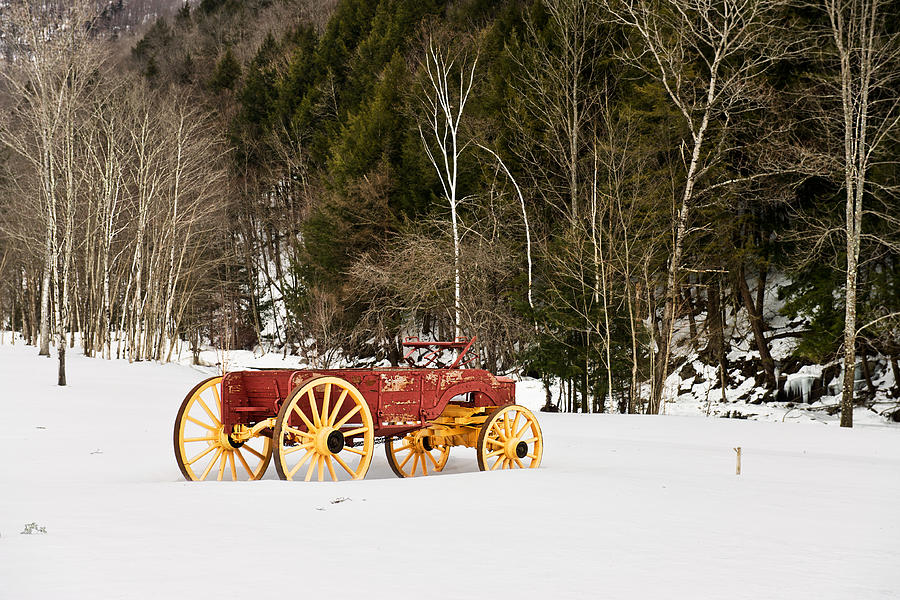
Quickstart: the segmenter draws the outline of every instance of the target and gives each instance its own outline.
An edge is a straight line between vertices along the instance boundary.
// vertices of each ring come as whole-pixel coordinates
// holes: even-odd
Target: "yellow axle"
[[[440,416],[435,419],[426,427],[419,431],[419,435],[430,437],[432,445],[462,446],[473,447],[477,445],[478,436],[482,425],[488,418],[488,413],[493,407],[470,408],[452,404],[448,404]]]

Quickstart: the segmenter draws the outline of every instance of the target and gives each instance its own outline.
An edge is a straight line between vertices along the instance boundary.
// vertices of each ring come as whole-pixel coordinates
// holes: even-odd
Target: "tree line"
[[[166,360],[180,344],[276,348],[320,367],[372,357],[398,364],[405,335],[445,338],[477,335],[481,365],[497,371],[520,370],[546,382],[560,382],[557,406],[572,411],[660,412],[674,363],[691,352],[718,369],[723,394],[730,378],[729,351],[736,334],[752,338],[758,382],[774,398],[779,386],[764,309],[769,278],[782,277],[786,311],[808,319],[795,353],[803,360],[844,364],[842,424],[851,425],[857,353],[887,356],[899,382],[897,166],[900,67],[896,3],[873,0],[551,0],[523,2],[204,0],[157,21],[136,38],[105,33],[92,3],[15,3],[1,12],[5,37],[2,202],[0,206],[0,319],[48,353],[51,334],[61,352],[78,332],[86,353]],[[747,332],[726,328],[745,314]]]

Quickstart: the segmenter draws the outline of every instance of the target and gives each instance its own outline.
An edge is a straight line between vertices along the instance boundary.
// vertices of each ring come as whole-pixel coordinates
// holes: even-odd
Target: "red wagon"
[[[204,380],[190,391],[180,407],[174,429],[174,448],[177,462],[186,480],[261,479],[273,458],[280,479],[362,479],[373,458],[376,437],[383,438],[388,462],[398,477],[413,477],[443,470],[452,446],[475,447],[480,470],[539,467],[542,455],[542,434],[534,413],[515,403],[515,388],[513,380],[467,366],[466,356],[474,340],[460,338],[452,342],[428,342],[409,337],[404,343],[408,367],[368,369],[240,370]],[[459,356],[447,366],[441,359],[456,350]]]

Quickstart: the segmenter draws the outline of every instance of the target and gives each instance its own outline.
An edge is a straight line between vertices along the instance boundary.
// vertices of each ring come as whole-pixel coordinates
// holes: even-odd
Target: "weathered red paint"
[[[316,376],[333,376],[342,378],[352,384],[361,392],[372,414],[376,436],[398,435],[421,428],[441,413],[454,397],[457,403],[469,407],[506,406],[515,402],[515,386],[512,379],[495,376],[482,369],[460,368],[467,363],[463,358],[474,339],[449,342],[423,342],[410,338],[403,343],[409,350],[405,358],[411,359],[416,349],[426,351],[424,360],[429,364],[439,364],[440,351],[459,350],[459,355],[449,368],[397,367],[398,368],[293,370],[285,369],[236,371],[225,374],[223,384],[223,418],[226,431],[233,431],[234,426],[240,424],[251,426],[265,419],[277,416],[279,409],[292,390]]]

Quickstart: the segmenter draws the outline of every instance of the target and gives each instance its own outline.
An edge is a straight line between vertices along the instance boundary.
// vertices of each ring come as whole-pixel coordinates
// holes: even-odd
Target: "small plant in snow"
[[[41,534],[45,534],[48,532],[44,526],[40,526],[33,522],[25,525],[25,527],[21,534],[31,535],[40,533]]]

